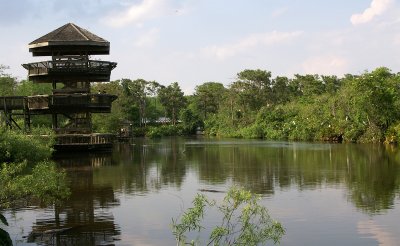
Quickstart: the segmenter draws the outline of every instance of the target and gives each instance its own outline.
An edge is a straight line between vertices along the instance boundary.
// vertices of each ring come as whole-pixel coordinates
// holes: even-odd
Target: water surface
[[[242,186],[262,196],[262,204],[267,207],[272,217],[280,221],[287,230],[280,245],[400,245],[400,220],[400,153],[396,148],[377,145],[276,142],[252,140],[177,138],[156,139],[136,139],[131,143],[119,144],[109,153],[76,154],[72,153],[56,157],[56,162],[67,171],[72,193],[70,198],[58,206],[42,208],[38,205],[13,209],[6,213],[11,225],[8,229],[17,245],[176,245],[170,229],[171,219],[177,217],[184,208],[188,208],[194,196],[202,189],[220,191],[204,193],[210,197],[220,201],[227,189],[233,185]],[[218,222],[218,215],[211,213],[205,219],[206,233],[209,226]]]

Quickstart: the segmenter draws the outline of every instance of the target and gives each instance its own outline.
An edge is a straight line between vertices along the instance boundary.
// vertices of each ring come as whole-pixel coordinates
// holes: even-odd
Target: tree
[[[160,87],[158,83],[154,81],[147,81],[143,79],[130,80],[128,79],[122,79],[122,86],[125,94],[128,98],[128,102],[133,103],[139,110],[139,125],[141,126],[146,125],[147,120],[146,118],[148,98],[150,96],[155,97]]]
[[[290,94],[289,83],[289,79],[286,77],[279,77],[279,76],[272,80],[272,91],[273,103],[275,104],[279,104],[284,103],[290,100]]]
[[[92,84],[92,91],[96,92],[99,91],[101,92],[104,91],[112,95],[116,95],[117,99],[112,103],[111,113],[93,114],[92,117],[93,129],[97,132],[118,132],[121,127],[122,122],[128,118],[126,116],[128,111],[126,105],[129,105],[128,100],[124,92],[121,83],[120,85],[120,80],[116,80],[108,83],[100,83]]]
[[[299,92],[301,96],[302,95],[306,97],[309,97],[313,95],[318,95],[322,94],[325,90],[323,82],[320,80],[319,75],[309,75],[311,74],[304,75],[294,74],[295,77],[291,82],[292,85],[295,86],[295,91]]]
[[[161,88],[158,95],[161,103],[164,107],[166,111],[167,116],[171,118],[172,124],[175,125],[177,121],[177,118],[181,109],[185,107],[186,103],[186,100],[182,91],[177,82],[175,82],[170,85],[166,87],[161,87]]]
[[[335,76],[323,76],[325,75],[321,76],[323,82],[325,87],[325,91],[331,94],[332,95],[336,93],[340,87],[341,85],[341,80]]]
[[[8,67],[0,64],[0,96],[11,96],[15,94],[15,89],[17,85],[17,81],[16,78],[11,77],[11,75],[5,73],[5,70],[9,68]]]
[[[240,97],[244,104],[248,106],[250,110],[257,110],[268,103],[271,103],[272,99],[271,96],[272,92],[271,85],[271,72],[259,69],[253,70],[246,69],[242,71],[237,74],[238,80],[233,83],[231,87],[235,87],[239,89],[240,93]]]
[[[207,119],[207,114],[214,114],[218,112],[219,108],[222,98],[222,96],[226,90],[222,83],[215,82],[207,82],[200,85],[196,86],[194,96],[197,110],[202,113],[199,114],[204,118],[202,119]]]
[[[0,64],[0,76],[10,76],[7,74],[5,74],[5,70],[8,69],[9,69],[9,67],[4,65]]]
[[[47,95],[52,93],[52,88],[51,84],[43,83],[35,83],[31,81],[25,80],[23,80],[16,85],[15,91],[15,95],[22,96],[29,96],[41,94],[47,94]]]
[[[379,132],[376,141],[381,140],[384,132],[388,129],[389,125],[399,119],[399,114],[396,106],[396,102],[399,98],[398,91],[400,84],[400,77],[393,74],[391,72],[388,68],[382,67],[370,72],[366,72],[360,76],[354,78],[347,83],[345,89],[351,90],[353,94],[350,101],[356,111],[357,109],[357,115],[360,122],[364,125],[368,126],[367,128],[371,130],[376,127],[381,131]]]
[[[180,113],[180,120],[181,118],[183,128],[186,134],[191,134],[195,133],[197,127],[202,126],[203,126],[202,122],[198,116],[189,109],[187,108],[183,109],[182,109]]]

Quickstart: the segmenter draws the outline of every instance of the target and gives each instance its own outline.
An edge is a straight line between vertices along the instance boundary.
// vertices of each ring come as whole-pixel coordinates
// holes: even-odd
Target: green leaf
[[[9,233],[4,230],[0,228],[0,245],[3,246],[11,246],[13,245]]]
[[[1,214],[0,215],[0,220],[4,225],[8,226],[8,223],[5,217]]]

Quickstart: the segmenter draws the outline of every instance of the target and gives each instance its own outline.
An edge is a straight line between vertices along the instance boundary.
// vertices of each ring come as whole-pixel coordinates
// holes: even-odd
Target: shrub
[[[21,200],[27,201],[32,197],[38,198],[45,203],[53,203],[61,199],[66,198],[69,194],[69,189],[67,186],[65,172],[61,171],[57,169],[55,163],[48,160],[51,155],[53,143],[54,139],[47,129],[35,129],[33,135],[28,136],[18,132],[6,131],[0,131],[0,209],[8,207]],[[13,245],[8,232],[0,228],[0,245]],[[4,216],[0,212],[0,219],[1,223],[7,226],[7,222]]]
[[[146,131],[145,136],[151,138],[156,138],[164,136],[176,136],[183,135],[184,131],[184,127],[180,125],[162,125],[160,126],[153,126],[147,127]]]
[[[395,144],[399,143],[400,139],[400,124],[399,122],[397,123],[392,125],[387,131],[385,135],[385,143],[390,144]]]
[[[209,236],[209,241],[203,245],[257,245],[271,241],[278,244],[285,231],[280,223],[272,219],[268,213],[267,209],[259,204],[260,197],[245,190],[233,187],[228,192],[223,201],[220,205],[213,200],[209,200],[204,194],[197,194],[193,201],[193,207],[186,210],[180,219],[173,219],[172,226],[172,230],[178,245],[196,245],[201,242],[192,240],[188,243],[186,234],[191,231],[197,231],[200,233],[204,228],[201,224],[207,208],[213,208],[222,214],[222,220],[220,224],[215,226]]]
[[[51,135],[40,135],[36,134],[32,135],[26,135],[22,133],[2,130],[0,133],[0,162],[21,162],[27,159],[29,163],[35,163],[35,162],[50,158],[53,150],[52,147],[54,139]]]

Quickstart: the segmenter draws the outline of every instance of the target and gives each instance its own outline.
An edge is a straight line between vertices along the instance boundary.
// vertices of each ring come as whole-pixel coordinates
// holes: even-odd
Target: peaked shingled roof
[[[45,35],[31,42],[28,47],[33,56],[39,56],[68,55],[78,55],[82,54],[93,55],[108,55],[110,50],[110,43],[106,40],[72,23],[68,23]]]
[[[29,45],[33,45],[41,43],[50,42],[48,43],[55,42],[83,42],[91,42],[110,43],[102,38],[72,23],[68,23],[53,31],[29,43]]]

